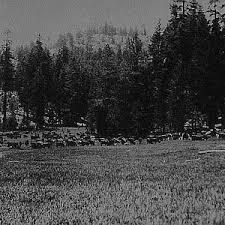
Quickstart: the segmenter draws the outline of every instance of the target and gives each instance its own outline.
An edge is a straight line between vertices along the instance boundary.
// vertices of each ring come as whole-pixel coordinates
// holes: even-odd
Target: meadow
[[[81,147],[58,149],[46,149],[18,152],[12,152],[0,160],[0,224],[5,225],[46,224],[51,225],[68,224],[127,224],[131,225],[140,224],[169,224],[173,225],[180,224],[209,224],[220,225],[225,224],[225,153],[215,153],[199,154],[199,150],[210,150],[219,145],[225,145],[225,141],[204,141],[200,142],[188,141],[169,141],[151,145],[147,145],[100,147]]]

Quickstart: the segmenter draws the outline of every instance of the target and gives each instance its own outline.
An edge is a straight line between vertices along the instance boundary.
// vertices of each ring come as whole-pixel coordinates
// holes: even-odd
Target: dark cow
[[[129,139],[128,137],[128,142],[129,140],[130,144],[135,145],[136,143],[135,142],[135,138],[131,137]]]
[[[191,140],[191,137],[189,133],[188,132],[184,132],[181,137],[181,140]]]
[[[100,141],[101,146],[104,145],[109,145],[109,140],[106,138],[99,138],[99,143]]]
[[[75,142],[73,139],[67,139],[66,141],[66,145],[69,146],[77,146],[76,140]]]
[[[21,144],[17,142],[7,142],[8,147],[15,149],[20,149],[21,148]]]
[[[126,144],[127,143],[127,139],[124,137],[119,137],[119,139],[122,145]]]
[[[56,142],[56,147],[65,147],[65,142],[61,139],[57,139]]]
[[[173,133],[172,135],[172,139],[175,140],[179,140],[181,138],[181,134],[179,133]]]
[[[194,141],[198,141],[207,140],[207,136],[202,134],[198,134],[194,135],[191,135],[191,139]]]
[[[151,144],[159,142],[159,139],[154,135],[149,135],[147,138],[147,144]]]
[[[43,148],[43,142],[42,141],[38,141],[36,142],[31,142],[31,147],[35,149]]]
[[[225,139],[225,133],[222,132],[218,134],[220,139]]]

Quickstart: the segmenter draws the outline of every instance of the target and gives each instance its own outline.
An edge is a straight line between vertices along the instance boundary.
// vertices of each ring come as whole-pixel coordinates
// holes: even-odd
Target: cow
[[[188,132],[184,132],[181,137],[181,140],[191,140],[191,137],[189,133]]]
[[[225,139],[225,133],[220,133],[218,134],[220,139]]]
[[[179,133],[173,133],[172,135],[172,139],[175,140],[180,140],[181,138],[181,134]]]
[[[207,136],[202,134],[198,134],[194,135],[191,135],[191,139],[194,141],[198,141],[207,140]]]
[[[57,139],[56,142],[56,147],[65,147],[66,145],[65,141],[62,139]]]
[[[100,141],[101,146],[104,145],[109,145],[109,140],[106,138],[99,138],[99,143]]]
[[[151,144],[159,142],[159,139],[154,135],[149,135],[147,138],[147,144]]]
[[[73,139],[67,139],[66,141],[66,145],[69,146],[77,146],[76,140],[75,142]]]
[[[130,144],[135,145],[136,143],[135,144],[135,139],[132,137],[130,137],[129,139],[128,137],[128,142],[129,140]]]

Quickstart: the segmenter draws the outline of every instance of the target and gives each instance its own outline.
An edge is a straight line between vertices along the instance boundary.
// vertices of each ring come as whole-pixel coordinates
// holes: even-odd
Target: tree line
[[[127,37],[125,48],[118,43],[115,49],[107,43],[104,48],[95,49],[88,43],[83,47],[75,45],[73,35],[61,36],[57,51],[53,54],[42,42],[40,37],[29,46],[22,46],[18,48],[14,57],[15,63],[8,43],[3,47],[1,55],[1,86],[4,93],[3,115],[4,113],[3,126],[6,122],[6,110],[7,92],[14,91],[18,92],[20,103],[24,110],[24,124],[28,126],[30,120],[36,121],[38,128],[42,128],[46,122],[44,118],[48,116],[48,124],[55,125],[73,126],[82,118],[86,121],[90,130],[108,136],[120,133],[126,135],[145,135],[154,130],[164,131],[183,131],[185,122],[189,120],[197,120],[204,119],[212,129],[217,121],[218,116],[222,116],[222,125],[225,126],[225,26],[223,12],[224,5],[217,0],[210,0],[208,12],[204,12],[196,0],[173,0],[170,7],[171,16],[164,29],[159,22],[148,44],[148,48],[143,48],[143,43],[140,38],[137,30]],[[103,31],[110,28],[106,25],[102,27]]]

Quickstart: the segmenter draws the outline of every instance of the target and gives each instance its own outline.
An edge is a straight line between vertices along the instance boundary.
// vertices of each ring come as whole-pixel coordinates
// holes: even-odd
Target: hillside
[[[82,47],[86,48],[88,46],[93,48],[93,50],[97,50],[100,48],[102,49],[107,44],[113,49],[117,52],[118,46],[119,44],[123,49],[126,45],[128,38],[130,38],[137,32],[141,41],[142,41],[144,50],[145,49],[147,49],[150,42],[150,35],[147,34],[144,27],[143,28],[139,30],[130,28],[128,32],[126,28],[117,28],[113,26],[106,23],[104,26],[96,27],[90,27],[86,29],[76,31],[75,33],[60,34],[57,41],[52,45],[52,49],[57,50],[63,43],[67,42],[68,47],[74,46],[75,47]]]

